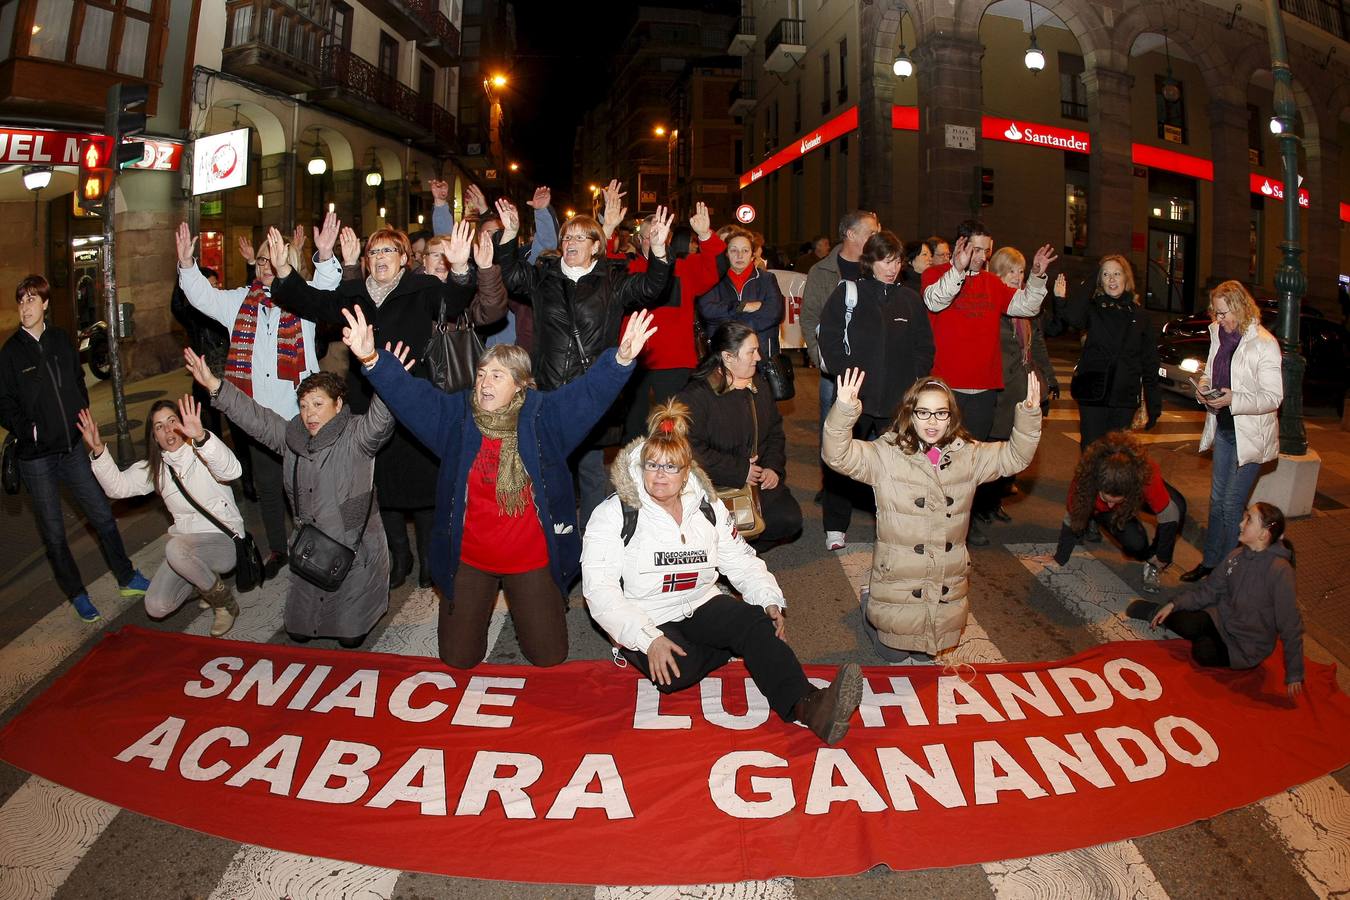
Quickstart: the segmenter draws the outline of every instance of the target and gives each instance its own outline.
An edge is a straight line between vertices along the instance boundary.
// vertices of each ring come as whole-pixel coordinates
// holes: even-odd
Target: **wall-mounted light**
[[[25,169],[22,176],[25,188],[36,193],[49,186],[52,176],[52,168],[47,166],[33,166]]]
[[[893,66],[893,74],[897,77],[904,79],[912,75],[914,71],[914,65],[908,54],[904,38],[904,18],[908,11],[902,7],[898,31],[900,35],[900,45]]]
[[[1163,98],[1170,103],[1175,103],[1181,98],[1181,89],[1173,74],[1170,56],[1170,47],[1167,30],[1165,27],[1163,31],[1165,54],[1167,62],[1166,73],[1161,91]]]
[[[421,225],[425,224],[425,218],[424,214],[419,213],[417,216],[417,224]]]
[[[381,206],[379,209],[379,217],[383,219],[386,217],[386,207]]]
[[[383,181],[383,176],[377,164],[367,171],[365,178],[365,183],[371,187],[379,187]]]
[[[1030,0],[1028,0],[1030,36],[1029,46],[1024,55],[1024,66],[1034,74],[1044,69],[1046,64],[1045,55],[1038,46],[1035,30],[1034,15],[1034,9]]]

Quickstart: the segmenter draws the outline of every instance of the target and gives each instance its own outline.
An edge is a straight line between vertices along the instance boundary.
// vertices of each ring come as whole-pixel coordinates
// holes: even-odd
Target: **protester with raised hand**
[[[862,410],[859,394],[865,373],[851,368],[838,379],[836,401],[826,420],[822,456],[832,469],[873,487],[877,504],[877,533],[869,592],[863,601],[863,626],[881,658],[898,662],[916,654],[932,656],[958,645],[968,614],[970,558],[964,543],[975,486],[1023,470],[1032,461],[1041,431],[1040,386],[1033,376],[1028,376],[1026,400],[1016,408],[1015,425],[1009,442],[976,442],[962,427],[962,413],[952,390],[942,379],[927,377],[916,380],[904,394],[892,428],[874,442],[852,438],[852,427]]]
[[[317,637],[333,638],[346,648],[359,647],[388,607],[388,549],[376,506],[373,459],[394,430],[394,419],[377,397],[364,415],[356,415],[345,402],[347,391],[344,379],[323,371],[306,377],[297,390],[299,413],[288,421],[213,374],[200,356],[185,348],[184,356],[189,374],[210,393],[212,404],[282,459],[289,498],[296,517],[297,535],[307,523],[355,554],[345,580],[331,592],[299,575],[293,563],[284,616],[285,629],[292,640],[303,643]],[[392,352],[401,363],[412,366],[408,351],[399,344]]]
[[[530,298],[535,314],[534,378],[541,390],[553,390],[581,376],[606,348],[617,346],[623,314],[659,304],[671,273],[666,248],[674,215],[659,207],[650,234],[651,253],[646,272],[632,274],[605,259],[605,239],[599,223],[589,216],[575,216],[562,227],[562,257],[542,259],[532,266],[519,259],[516,238],[519,224],[517,210],[503,199],[497,205],[504,225],[497,256],[508,292]],[[580,447],[575,470],[580,484],[582,525],[609,490],[599,435]]]
[[[540,392],[534,384],[528,355],[515,345],[494,346],[481,358],[474,389],[448,394],[405,373],[384,353],[377,354],[370,325],[359,307],[346,315],[344,338],[360,361],[363,372],[400,422],[440,458],[432,548],[432,576],[442,595],[438,629],[440,659],[457,668],[472,668],[484,659],[490,615],[500,587],[504,590],[523,654],[532,664],[544,666],[562,662],[567,655],[566,592],[578,572],[581,543],[567,458],[617,397],[632,370],[634,360],[653,332],[649,312],[632,316],[616,349],[606,349],[584,374],[554,391]]]
[[[600,190],[603,201],[603,209],[601,223],[607,247],[619,225],[622,224],[627,215],[627,207],[622,205],[622,199],[627,195],[622,190],[622,184],[615,178]]]
[[[230,344],[222,375],[248,396],[286,419],[299,413],[294,390],[304,378],[320,369],[316,323],[274,304],[272,292],[277,282],[277,266],[285,265],[287,273],[299,265],[295,248],[281,241],[273,251],[265,241],[255,253],[256,276],[247,287],[226,290],[213,288],[201,274],[194,259],[195,238],[184,222],[176,232],[179,284],[191,305],[230,329]],[[281,484],[280,459],[264,448],[250,442],[248,448],[268,549],[265,564],[266,577],[273,577],[287,561],[284,493]],[[332,252],[342,226],[336,216],[330,212],[314,235],[317,255],[313,285],[316,289],[332,289],[341,282],[342,271]]]
[[[89,454],[94,475],[109,498],[120,499],[158,492],[172,518],[163,563],[151,579],[143,599],[149,617],[160,620],[176,611],[195,591],[215,613],[210,635],[218,637],[228,633],[240,611],[236,599],[221,577],[236,568],[235,536],[244,536],[244,523],[229,483],[241,473],[240,461],[220,437],[203,428],[200,404],[187,394],[176,403],[160,399],[150,406],[145,425],[146,458],[122,471],[113,459],[88,408],[80,411],[77,424]],[[196,508],[200,506],[233,532],[228,535]]]
[[[761,270],[754,265],[753,241],[749,232],[737,227],[729,233],[725,243],[728,266],[719,280],[698,298],[698,310],[707,324],[709,339],[715,339],[718,330],[727,323],[736,322],[752,328],[758,336],[759,353],[762,359],[770,359],[777,355],[779,344],[779,326],[785,315],[786,302],[775,276]]]

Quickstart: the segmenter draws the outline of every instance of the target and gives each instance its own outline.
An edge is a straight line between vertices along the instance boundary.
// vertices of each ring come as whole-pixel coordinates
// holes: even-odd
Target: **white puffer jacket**
[[[172,452],[162,454],[162,464],[170,466],[193,498],[239,536],[244,533],[243,520],[228,482],[240,476],[241,466],[231,449],[215,435],[209,432],[208,437],[199,449],[186,442]],[[151,483],[148,461],[140,460],[123,471],[118,468],[110,449],[106,448],[91,464],[93,471],[106,495],[114,499],[145,495],[155,491],[157,486]],[[221,533],[219,529],[194,509],[178,489],[167,471],[161,471],[159,488],[166,506],[173,518],[169,534]]]
[[[1230,408],[1233,417],[1239,465],[1267,462],[1277,457],[1279,452],[1277,412],[1283,399],[1282,363],[1281,350],[1275,337],[1258,322],[1252,322],[1241,338],[1231,361],[1231,382],[1232,400]],[[1199,449],[1201,453],[1213,446],[1217,426],[1217,415],[1212,411],[1207,414]],[[1210,343],[1205,372],[1212,373],[1214,359],[1218,348],[1217,323],[1209,325]]]
[[[746,602],[764,607],[787,607],[779,585],[749,544],[738,534],[705,473],[695,464],[682,494],[683,513],[679,524],[647,494],[642,480],[641,451],[643,438],[623,449],[610,469],[617,492],[597,507],[586,526],[581,563],[584,595],[593,617],[615,642],[644,654],[658,633],[656,625],[688,618],[700,606],[722,592],[715,584],[720,570],[742,594]],[[639,509],[635,531],[626,547],[622,542],[623,503]],[[699,508],[706,496],[717,521],[712,524]]]

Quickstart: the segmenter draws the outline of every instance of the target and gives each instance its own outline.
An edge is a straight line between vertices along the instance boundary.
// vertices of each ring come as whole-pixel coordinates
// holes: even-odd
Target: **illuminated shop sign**
[[[1088,132],[1074,130],[1021,120],[1012,120],[989,116],[982,116],[982,135],[984,139],[1030,145],[1085,154],[1090,153],[1090,136]]]
[[[1340,203],[1340,221],[1350,223],[1350,203]]]
[[[1285,193],[1284,182],[1269,178],[1253,172],[1250,176],[1250,189],[1253,194],[1257,194],[1280,201],[1285,200]],[[1298,202],[1300,207],[1307,209],[1310,205],[1310,194],[1306,189],[1300,188],[1298,192]]]
[[[858,128],[858,110],[855,106],[817,128],[801,136],[740,177],[739,182],[740,188],[744,188],[770,173],[798,159],[837,138]]]
[[[31,164],[75,166],[79,164],[79,150],[82,142],[97,137],[90,134],[23,129],[0,128],[0,164]]]
[[[896,130],[919,131],[919,112],[917,107],[894,105],[892,109],[892,128]]]
[[[1134,165],[1160,169],[1206,181],[1213,181],[1213,165],[1212,161],[1199,157],[1148,145],[1135,143],[1132,147],[1132,160]]]

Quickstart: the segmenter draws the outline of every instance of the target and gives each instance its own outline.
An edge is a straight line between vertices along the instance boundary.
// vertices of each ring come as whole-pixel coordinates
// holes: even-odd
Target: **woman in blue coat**
[[[697,302],[698,310],[708,326],[709,340],[724,322],[739,322],[753,329],[758,335],[761,360],[769,360],[779,352],[779,325],[784,318],[785,300],[774,275],[753,266],[754,251],[750,233],[736,228],[725,237],[729,267],[724,276],[712,290],[700,296]]]
[[[448,395],[427,381],[408,375],[389,352],[376,352],[373,331],[359,308],[353,313],[343,310],[348,323],[343,335],[373,387],[398,421],[440,459],[430,549],[432,579],[442,592],[438,628],[439,655],[450,667],[471,668],[484,659],[490,616],[500,587],[504,592],[522,652],[533,665],[548,666],[564,662],[568,649],[565,592],[578,573],[581,547],[573,483],[566,460],[616,399],[633,370],[632,363],[654,330],[650,312],[634,313],[616,349],[605,350],[583,376],[549,393],[535,390],[529,355],[516,345],[495,345],[480,359],[474,388]]]

